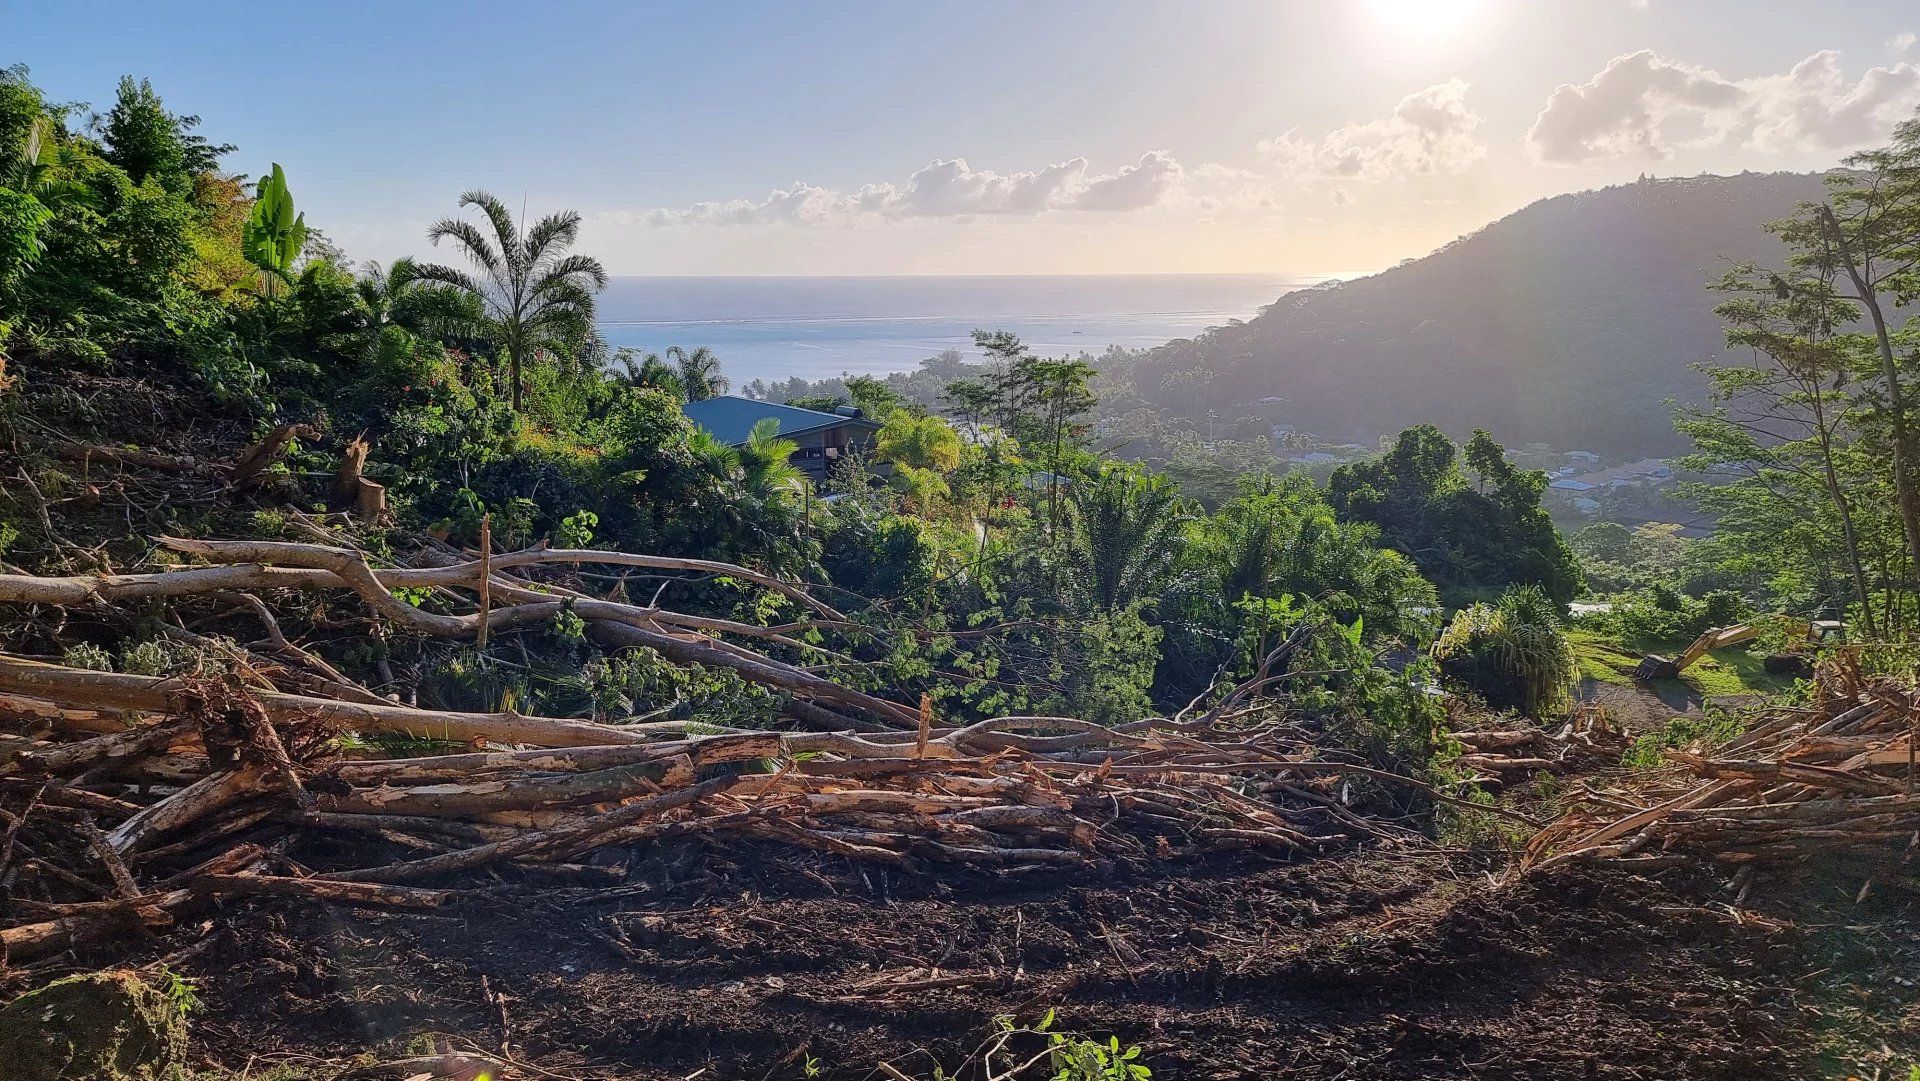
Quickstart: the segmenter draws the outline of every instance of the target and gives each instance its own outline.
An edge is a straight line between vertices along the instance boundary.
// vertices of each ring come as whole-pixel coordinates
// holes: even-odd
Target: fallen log
[[[587,721],[526,716],[515,713],[480,714],[425,710],[402,706],[343,701],[263,690],[255,697],[274,720],[315,719],[355,732],[385,732],[461,742],[482,741],[557,747],[649,742],[645,736],[629,736],[620,727]],[[38,698],[88,701],[101,707],[165,713],[174,709],[182,684],[176,679],[74,669],[0,654],[0,690]]]

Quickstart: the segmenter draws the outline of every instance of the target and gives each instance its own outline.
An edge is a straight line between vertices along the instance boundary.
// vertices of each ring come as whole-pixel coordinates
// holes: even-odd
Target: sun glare
[[[1376,21],[1398,33],[1409,35],[1442,35],[1456,32],[1469,22],[1482,6],[1480,0],[1366,0],[1366,5]]]

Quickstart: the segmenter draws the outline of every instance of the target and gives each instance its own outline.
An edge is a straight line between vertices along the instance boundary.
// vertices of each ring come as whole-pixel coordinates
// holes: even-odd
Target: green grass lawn
[[[1793,679],[1765,672],[1763,657],[1738,646],[1710,652],[1675,680],[1657,680],[1647,685],[1651,690],[1690,691],[1704,698],[1716,698],[1774,694],[1790,689]],[[1638,641],[1619,643],[1593,632],[1571,627],[1568,633],[1583,678],[1604,684],[1633,685],[1632,674],[1645,653],[1656,653],[1671,657],[1686,647],[1687,642]]]

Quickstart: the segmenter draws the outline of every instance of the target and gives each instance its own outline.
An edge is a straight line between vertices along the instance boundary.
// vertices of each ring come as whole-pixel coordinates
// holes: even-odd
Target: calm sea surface
[[[658,352],[672,345],[713,348],[736,387],[754,379],[819,378],[843,374],[878,374],[915,369],[921,360],[951,347],[972,354],[972,330],[1011,330],[1045,356],[1102,351],[1109,345],[1150,347],[1237,319],[1248,319],[1283,294],[1321,279],[1272,275],[1117,275],[1113,276],[671,277],[614,277],[599,301],[600,330],[611,345]]]

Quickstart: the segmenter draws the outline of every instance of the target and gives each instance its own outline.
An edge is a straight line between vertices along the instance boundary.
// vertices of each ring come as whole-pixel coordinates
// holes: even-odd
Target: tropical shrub
[[[1458,611],[1432,647],[1433,655],[1449,678],[1473,689],[1493,708],[1515,710],[1539,718],[1565,705],[1577,674],[1577,662],[1561,624],[1557,606],[1535,586],[1515,586],[1504,592],[1495,604],[1476,603]]]

